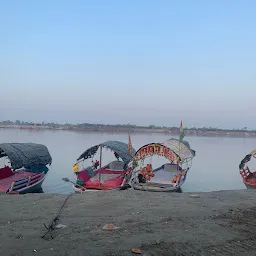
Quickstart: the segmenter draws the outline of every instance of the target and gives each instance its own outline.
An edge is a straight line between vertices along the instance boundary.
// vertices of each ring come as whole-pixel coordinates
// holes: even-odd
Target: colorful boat
[[[0,146],[0,158],[4,158],[4,161],[9,158],[9,164],[0,169],[0,192],[9,194],[11,193],[18,194],[31,193],[40,191],[42,184],[46,177],[48,170],[47,165],[51,165],[52,159],[50,154],[46,146],[41,144],[29,143],[2,143]]]
[[[134,189],[138,190],[160,192],[179,192],[186,179],[188,172],[192,165],[192,160],[195,155],[195,151],[191,149],[189,143],[185,141],[180,141],[174,138],[161,143],[152,143],[142,146],[135,154],[135,156],[131,164],[133,169],[133,171],[131,175],[130,184]],[[157,156],[165,158],[168,162],[164,164],[157,168],[153,169],[151,164],[153,156]]]
[[[119,141],[107,141],[100,144],[94,146],[86,150],[77,160],[76,164],[73,165],[73,170],[77,178],[76,183],[73,187],[74,191],[77,192],[82,193],[89,190],[105,190],[120,189],[124,188],[127,184],[129,175],[132,170],[131,168],[128,168],[128,164],[132,159],[135,153],[134,148],[127,144]],[[103,153],[103,149],[110,150],[113,152],[113,156],[117,159],[110,162],[106,165],[102,167]],[[92,158],[91,165],[81,170],[79,165],[89,158]],[[92,160],[98,151],[100,152],[99,156],[99,160]]]
[[[256,188],[256,171],[252,171],[252,166],[250,169],[249,164],[250,163],[251,163],[252,158],[256,158],[256,150],[254,150],[249,153],[249,154],[246,155],[239,165],[240,174],[242,178],[243,182],[247,188]]]

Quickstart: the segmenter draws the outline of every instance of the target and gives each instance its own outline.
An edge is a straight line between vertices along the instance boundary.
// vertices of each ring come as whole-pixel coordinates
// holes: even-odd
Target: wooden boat
[[[77,160],[76,164],[73,165],[73,170],[76,176],[76,184],[72,186],[75,192],[82,193],[86,191],[97,190],[105,190],[120,189],[127,185],[128,181],[127,177],[132,170],[131,168],[127,168],[128,164],[131,160],[135,153],[135,150],[127,144],[119,141],[108,141],[94,146],[86,150]],[[106,166],[102,166],[103,149],[108,149],[115,153],[113,154],[117,160],[111,161]],[[79,164],[84,162],[85,160],[91,158],[92,158],[92,163],[89,167],[83,168],[80,172],[80,168]],[[93,158],[99,149],[100,153],[99,160],[93,160]]]
[[[52,164],[52,159],[50,154],[46,146],[41,144],[29,143],[2,143],[0,146],[0,158],[5,158],[9,159],[10,166],[6,165],[0,169],[0,192],[10,194],[21,194],[37,192],[41,190],[42,184],[46,177],[48,170],[50,169],[46,166]]]
[[[132,162],[133,170],[130,180],[130,184],[134,189],[139,190],[149,191],[156,192],[180,192],[182,186],[186,180],[187,174],[192,165],[192,160],[195,155],[195,151],[191,149],[189,143],[185,141],[180,141],[174,138],[161,143],[152,143],[142,146],[135,154],[135,156]],[[165,158],[168,162],[164,164],[157,168],[153,169],[151,162],[153,156],[157,156]],[[150,161],[145,165],[146,160]]]
[[[239,165],[240,174],[242,178],[243,182],[248,189],[255,189],[256,187],[256,171],[252,171],[252,168],[249,168],[249,163],[251,162],[252,158],[256,158],[256,150],[254,150],[249,153],[249,154],[246,155]]]

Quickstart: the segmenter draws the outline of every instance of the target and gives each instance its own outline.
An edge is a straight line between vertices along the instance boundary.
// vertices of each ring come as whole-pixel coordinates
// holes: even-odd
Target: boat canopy
[[[195,150],[194,150],[190,148],[190,144],[186,141],[180,141],[174,138],[173,138],[164,142],[163,145],[167,147],[177,154],[180,158],[182,162],[188,159],[193,159],[191,158],[195,157]]]
[[[244,158],[239,165],[239,170],[242,170],[244,168],[245,164],[251,160],[251,157],[256,155],[256,150],[254,150],[252,151],[244,157]]]
[[[188,160],[191,160],[195,155],[195,151],[191,149],[189,143],[185,141],[179,142],[179,140],[175,139],[171,139],[161,143],[151,143],[143,146],[136,152],[135,156],[135,160],[140,160],[153,155],[159,155],[163,156],[168,159],[172,162],[178,159],[179,161],[184,162]]]
[[[78,161],[82,159],[86,159],[90,158],[95,155],[97,151],[100,146],[107,148],[117,153],[123,161],[126,165],[127,164],[131,161],[135,154],[135,150],[133,147],[131,154],[128,152],[128,144],[118,141],[107,141],[100,144],[94,146],[88,149],[82,154],[80,156],[77,160]]]
[[[52,162],[52,158],[46,146],[41,144],[31,143],[1,143],[0,146],[0,158],[4,157],[8,157],[11,163],[12,168],[14,169],[18,169],[23,167],[27,168],[38,165],[45,165],[49,164],[49,166]]]

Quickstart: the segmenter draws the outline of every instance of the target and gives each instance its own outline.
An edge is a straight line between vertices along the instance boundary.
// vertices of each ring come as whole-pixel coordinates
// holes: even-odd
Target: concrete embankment
[[[67,196],[51,194],[0,195],[1,204],[0,217],[0,255],[6,256],[11,255],[51,255],[90,255],[94,256],[101,255],[134,255],[131,248],[140,248],[142,255],[170,255],[247,255],[245,256],[256,255],[256,195],[254,190],[247,190],[239,191],[223,191],[207,193],[197,193],[200,197],[191,197],[191,193],[155,193],[135,191],[101,192],[91,192],[81,195],[73,195],[68,199],[61,212],[58,223],[66,225],[63,229],[57,229],[52,232],[53,239],[48,235],[45,240],[41,237],[46,231],[43,223],[49,225],[60,209]],[[107,231],[102,230],[103,225],[111,223],[120,228],[115,230]]]

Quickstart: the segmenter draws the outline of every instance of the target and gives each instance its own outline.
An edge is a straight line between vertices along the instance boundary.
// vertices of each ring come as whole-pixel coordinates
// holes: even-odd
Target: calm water
[[[186,182],[183,186],[183,192],[187,191],[191,192],[195,191],[207,191],[231,189],[244,189],[245,187],[242,182],[239,173],[238,166],[243,157],[255,147],[256,143],[256,138],[250,138],[208,137],[184,137],[196,152],[196,156],[193,161],[193,165],[188,174]],[[83,151],[89,147],[104,141],[111,140],[119,140],[125,142],[128,140],[127,134],[91,133],[85,133],[65,131],[35,131],[4,129],[0,129],[0,142],[32,142],[45,144],[48,148],[53,159],[53,162],[47,177],[43,184],[43,189],[45,193],[67,193],[72,192],[72,184],[63,182],[61,178],[66,177],[74,181],[72,166]],[[141,146],[147,143],[154,142],[162,142],[171,137],[163,134],[132,134],[131,136],[133,147],[137,150]],[[102,164],[107,163],[110,159],[114,159],[111,152],[108,151],[104,156]],[[84,166],[90,165],[90,159]],[[95,159],[99,159],[96,155]]]

